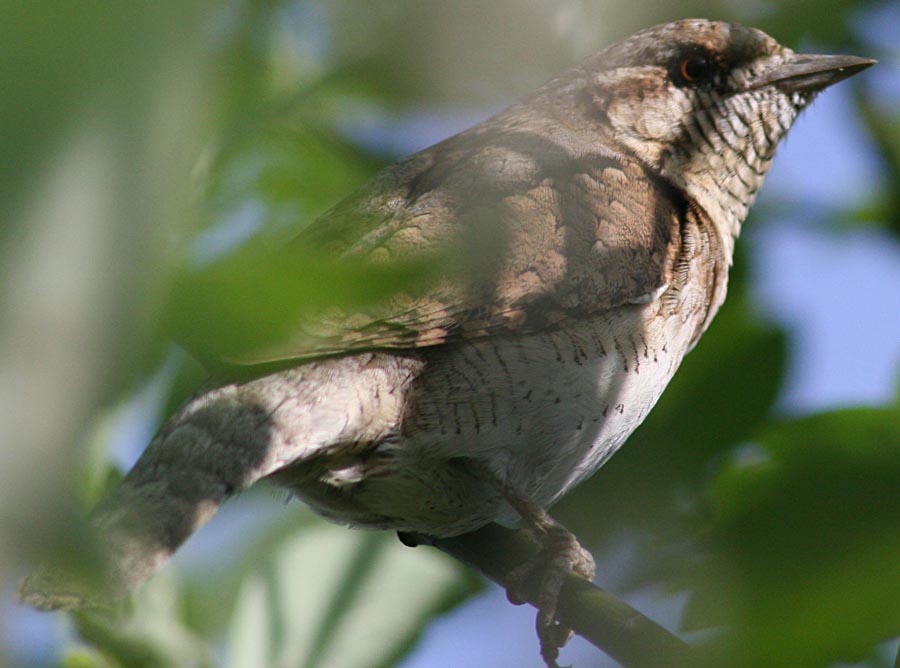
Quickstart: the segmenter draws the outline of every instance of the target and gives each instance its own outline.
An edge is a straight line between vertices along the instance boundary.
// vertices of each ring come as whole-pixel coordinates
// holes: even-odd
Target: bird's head
[[[615,142],[653,167],[697,201],[715,220],[736,234],[763,180],[777,146],[803,108],[811,102],[817,92],[868,67],[876,61],[853,56],[797,54],[759,30],[737,24],[696,19],[688,19],[645,29],[593,56],[582,64],[588,112],[601,120]]]

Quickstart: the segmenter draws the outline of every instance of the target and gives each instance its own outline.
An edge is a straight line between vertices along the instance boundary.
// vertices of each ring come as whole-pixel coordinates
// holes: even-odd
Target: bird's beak
[[[876,63],[876,60],[856,56],[838,55],[792,54],[788,59],[760,76],[750,87],[757,88],[772,85],[787,93],[814,93],[856,74]]]

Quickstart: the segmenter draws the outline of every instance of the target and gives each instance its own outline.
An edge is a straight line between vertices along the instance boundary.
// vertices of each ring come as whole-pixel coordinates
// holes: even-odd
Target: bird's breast
[[[403,448],[412,458],[470,457],[486,464],[494,473],[537,502],[547,506],[599,467],[645,418],[678,367],[689,346],[695,323],[684,323],[679,315],[663,317],[659,302],[621,307],[563,329],[525,336],[476,340],[435,352],[415,387],[403,427]]]

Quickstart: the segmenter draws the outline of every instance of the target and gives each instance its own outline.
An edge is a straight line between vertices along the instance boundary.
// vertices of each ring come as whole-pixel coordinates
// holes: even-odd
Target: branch
[[[572,573],[564,586],[558,607],[558,618],[563,625],[572,629],[614,659],[631,668],[671,668],[696,664],[690,660],[693,649],[679,638],[629,606],[617,597]],[[491,580],[505,587],[508,573],[537,554],[539,547],[524,532],[505,529],[494,523],[474,532],[449,539],[437,539],[414,536],[417,542],[431,545],[480,571]],[[534,606],[539,586],[538,577],[526,583],[528,600]]]

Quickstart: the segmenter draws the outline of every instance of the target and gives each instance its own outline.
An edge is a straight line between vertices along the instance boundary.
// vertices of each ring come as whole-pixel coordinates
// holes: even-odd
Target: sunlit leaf
[[[257,665],[238,662],[237,657],[271,658],[273,664],[309,668],[371,668],[390,665],[411,644],[429,618],[473,592],[473,580],[459,565],[440,553],[426,549],[412,550],[401,545],[393,534],[362,532],[316,522],[305,527],[283,542],[261,572],[266,576],[251,575],[244,582],[232,622],[230,666]]]
[[[266,584],[260,576],[253,574],[245,579],[235,603],[227,638],[225,668],[242,668],[252,666],[267,666],[272,664],[272,624],[271,611],[267,598]]]

